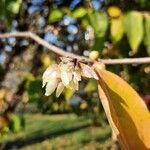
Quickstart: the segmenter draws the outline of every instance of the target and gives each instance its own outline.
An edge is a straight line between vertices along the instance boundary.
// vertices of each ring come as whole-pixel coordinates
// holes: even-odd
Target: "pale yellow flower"
[[[45,95],[47,96],[51,95],[56,89],[56,97],[59,97],[63,90],[65,86],[68,88],[74,89],[77,90],[79,89],[79,81],[81,81],[81,76],[88,78],[93,78],[97,80],[98,80],[98,76],[97,75],[91,67],[83,63],[75,61],[71,59],[67,58],[61,58],[62,62],[58,65],[53,65],[47,68],[43,75],[43,87],[46,86],[46,90]]]

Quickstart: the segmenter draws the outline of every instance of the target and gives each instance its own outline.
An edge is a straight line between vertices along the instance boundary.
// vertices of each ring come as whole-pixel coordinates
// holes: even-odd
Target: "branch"
[[[6,38],[15,37],[30,38],[39,44],[45,47],[51,51],[61,56],[73,58],[75,58],[82,61],[87,62],[92,62],[94,61],[86,57],[77,55],[69,52],[64,51],[64,50],[53,45],[47,42],[35,34],[31,32],[13,32],[15,33],[10,33],[0,34],[0,38]],[[141,64],[150,63],[150,57],[146,57],[142,58],[132,58],[116,59],[100,59],[99,61],[107,65],[122,64]]]

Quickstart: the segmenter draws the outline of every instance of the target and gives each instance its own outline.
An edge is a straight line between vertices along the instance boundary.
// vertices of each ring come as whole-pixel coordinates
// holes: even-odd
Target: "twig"
[[[61,56],[73,58],[75,58],[82,61],[89,62],[93,62],[92,60],[86,57],[77,55],[69,52],[64,51],[64,50],[53,45],[44,40],[35,34],[31,32],[16,32],[12,33],[8,33],[0,34],[0,38],[4,38],[17,37],[21,37],[30,38],[34,40],[34,41],[50,50],[57,54]],[[131,58],[115,59],[100,59],[101,62],[107,65],[110,64],[110,65],[119,64],[141,64],[150,63],[150,57],[146,57],[142,58]]]
[[[119,64],[147,64],[145,63],[149,64],[150,62],[150,57],[145,57],[141,58],[130,58],[116,59],[101,59],[101,62],[107,65],[110,64],[110,65]]]
[[[0,34],[0,38],[4,38],[17,37],[21,37],[30,38],[37,42],[39,44],[40,44],[50,50],[57,54],[65,57],[76,58],[80,60],[84,60],[88,62],[92,62],[91,61],[90,59],[86,57],[73,54],[74,53],[67,52],[63,50],[62,49],[55,46],[49,43],[41,38],[35,34],[31,32],[17,32],[13,33],[10,33]]]

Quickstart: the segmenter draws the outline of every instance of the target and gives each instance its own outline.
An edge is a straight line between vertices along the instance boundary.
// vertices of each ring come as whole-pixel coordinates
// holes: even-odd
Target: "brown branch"
[[[47,42],[35,34],[31,32],[16,32],[12,33],[8,33],[0,34],[0,38],[4,38],[17,37],[21,37],[30,38],[34,40],[34,41],[50,50],[55,53],[61,56],[73,58],[75,58],[82,61],[89,62],[93,62],[92,60],[86,57],[77,55],[69,52],[64,51],[64,50],[53,45]],[[115,59],[102,59],[98,60],[105,64],[107,65],[110,64],[110,65],[117,64],[141,64],[150,63],[150,57],[146,57],[142,58],[131,58]]]

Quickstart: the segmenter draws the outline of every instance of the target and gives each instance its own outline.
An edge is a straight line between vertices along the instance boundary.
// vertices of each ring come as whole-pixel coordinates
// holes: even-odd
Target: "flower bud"
[[[97,51],[91,51],[89,55],[89,58],[93,60],[94,60],[98,59],[99,55],[99,52]]]

